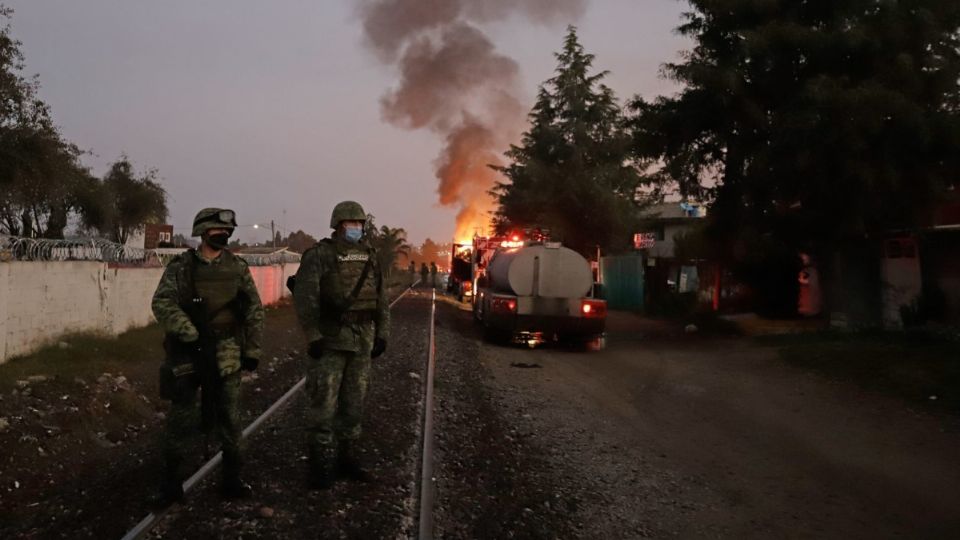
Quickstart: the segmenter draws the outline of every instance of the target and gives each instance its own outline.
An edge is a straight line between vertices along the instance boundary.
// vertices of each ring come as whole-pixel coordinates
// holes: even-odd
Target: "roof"
[[[275,247],[266,246],[262,247],[242,247],[234,249],[230,249],[232,253],[239,254],[262,255],[269,255],[286,251],[289,250],[285,247]]]
[[[706,217],[706,207],[700,203],[674,201],[676,202],[666,202],[653,205],[642,210],[640,217],[643,219],[657,221],[683,221],[697,219],[701,219]]]

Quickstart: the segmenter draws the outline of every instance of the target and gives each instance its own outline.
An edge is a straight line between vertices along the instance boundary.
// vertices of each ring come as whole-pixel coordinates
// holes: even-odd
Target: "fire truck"
[[[471,244],[455,244],[452,257],[450,289],[458,298],[471,304],[475,319],[483,325],[489,339],[531,343],[561,339],[583,341],[591,340],[604,333],[607,313],[607,302],[595,294],[597,290],[589,262],[578,253],[555,242],[551,242],[542,234],[525,235],[514,234],[503,237],[476,237]]]
[[[502,245],[515,246],[523,244],[519,235],[510,236],[484,237],[476,236],[471,243],[454,243],[451,256],[450,275],[448,285],[448,291],[455,295],[460,301],[472,303],[478,279],[483,275],[492,256]]]

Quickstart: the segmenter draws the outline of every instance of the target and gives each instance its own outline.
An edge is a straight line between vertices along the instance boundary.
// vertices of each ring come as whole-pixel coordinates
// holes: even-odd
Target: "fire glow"
[[[440,136],[445,145],[434,163],[438,185],[437,191],[441,205],[457,209],[455,239],[469,244],[474,236],[488,236],[494,202],[488,192],[503,178],[492,166],[503,165],[502,155],[524,130],[526,116],[519,67],[513,59],[499,52],[485,32],[486,25],[507,20],[516,14],[534,23],[567,23],[580,17],[585,10],[586,0],[445,0],[441,2],[422,0],[367,0],[360,9],[367,44],[383,64],[397,68],[400,81],[381,98],[381,112],[385,121],[405,129],[426,129]]]

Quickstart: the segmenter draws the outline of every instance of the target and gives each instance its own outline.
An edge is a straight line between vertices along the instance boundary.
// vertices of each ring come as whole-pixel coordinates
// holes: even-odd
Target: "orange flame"
[[[493,207],[493,202],[486,196],[486,200],[478,199],[463,201],[464,206],[458,214],[457,219],[455,237],[457,243],[471,244],[474,237],[479,236],[489,236],[489,230],[490,212]]]
[[[488,192],[503,178],[491,165],[500,165],[501,161],[496,150],[495,136],[490,129],[473,119],[467,118],[464,123],[448,135],[444,151],[436,163],[439,182],[438,191],[441,205],[459,207],[454,238],[459,243],[472,243],[473,236],[487,236],[494,202]]]

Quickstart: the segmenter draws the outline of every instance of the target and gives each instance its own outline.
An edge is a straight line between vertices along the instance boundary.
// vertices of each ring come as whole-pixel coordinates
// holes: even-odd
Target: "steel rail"
[[[306,384],[306,377],[303,377],[263,413],[242,431],[242,438],[245,439],[255,432],[264,422],[291,399]],[[170,508],[161,511],[151,512],[123,536],[121,540],[135,540],[141,538],[154,527]],[[184,482],[183,489],[185,494],[191,490],[222,462],[222,452],[218,452],[198,469],[193,475]],[[391,309],[412,290],[421,280],[417,280],[389,304]]]
[[[433,516],[433,507],[435,490],[433,472],[433,404],[434,392],[435,358],[436,349],[435,341],[436,299],[436,289],[432,290],[428,351],[426,384],[424,402],[424,411],[422,435],[422,453],[419,502],[419,531],[418,536],[420,540],[432,540],[434,527]]]

